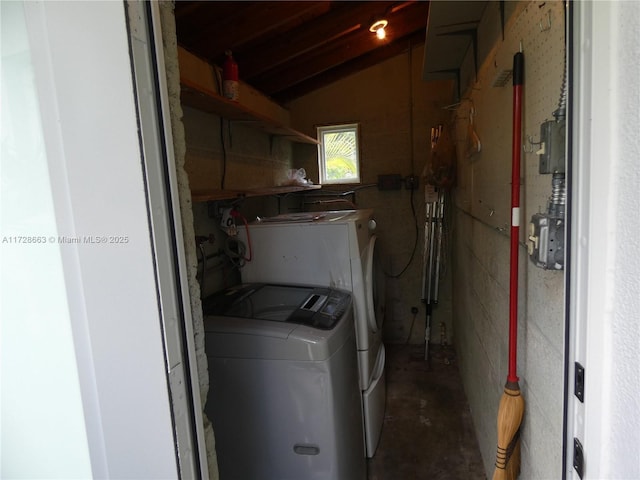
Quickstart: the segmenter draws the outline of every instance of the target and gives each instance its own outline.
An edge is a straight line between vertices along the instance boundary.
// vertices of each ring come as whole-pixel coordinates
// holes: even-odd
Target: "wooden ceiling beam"
[[[407,7],[411,6],[416,3],[417,0],[411,0],[413,1],[408,1],[402,2],[393,6],[390,11],[391,14],[396,13],[401,10]]]
[[[191,16],[197,16],[197,12],[202,9],[203,2],[193,1],[178,1],[175,5],[174,14],[177,24],[185,21],[189,21]]]
[[[241,79],[279,100],[287,101],[401,53],[411,44],[415,45],[424,40],[429,6],[429,0],[363,1],[290,1],[189,1],[177,0],[175,6],[176,27],[179,45],[213,64],[221,64],[226,49],[232,49],[238,62]],[[368,29],[373,19],[383,15],[389,22],[386,40],[380,42]]]
[[[420,30],[411,35],[387,45],[381,48],[374,50],[351,61],[306,80],[273,95],[274,99],[283,104],[342,79],[359,71],[373,66],[400,54],[408,50],[413,47],[423,44],[425,40],[426,34],[425,30]]]
[[[383,13],[395,2],[337,2],[334,8],[329,12],[317,18],[310,24],[304,24],[279,36],[261,48],[246,53],[242,59],[242,75],[248,80],[292,59],[336,40],[343,36],[353,32],[359,28],[368,28],[368,24],[376,13]]]
[[[230,1],[217,1],[213,2],[199,1],[177,1],[175,5],[176,31],[179,43],[185,46],[192,47],[197,46],[198,40],[209,31],[224,27],[225,21],[232,22],[253,8],[257,2],[245,2],[241,3]]]
[[[257,39],[264,39],[284,25],[291,23],[295,25],[301,17],[312,14],[316,15],[329,9],[330,3],[325,1],[316,2],[308,1],[301,2],[291,1],[279,1],[277,2],[256,2],[246,6],[244,2],[235,2],[237,10],[234,14],[221,17],[208,16],[211,18],[217,18],[215,22],[203,28],[198,28],[198,33],[187,38],[184,44],[188,49],[190,45],[196,44],[199,51],[205,58],[216,59],[227,49],[231,49],[235,51],[241,50],[243,46]]]
[[[275,94],[313,77],[381,47],[380,42],[373,34],[366,29],[314,51],[302,58],[281,65],[256,78],[252,79],[251,84],[268,95]],[[383,40],[386,45],[424,28],[425,21],[428,11],[428,2],[417,2],[414,6],[403,8],[396,16],[389,17],[389,25],[387,29],[387,39]]]

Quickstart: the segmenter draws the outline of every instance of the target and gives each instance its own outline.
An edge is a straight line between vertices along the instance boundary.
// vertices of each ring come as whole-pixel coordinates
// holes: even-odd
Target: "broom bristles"
[[[492,480],[515,480],[519,474],[520,468],[520,454],[519,431],[524,412],[524,400],[520,393],[520,390],[517,382],[507,382],[500,402],[497,419],[498,441],[494,475]]]
[[[506,469],[507,473],[507,480],[516,480],[520,473],[520,439],[519,430],[512,454],[510,459],[508,460]]]

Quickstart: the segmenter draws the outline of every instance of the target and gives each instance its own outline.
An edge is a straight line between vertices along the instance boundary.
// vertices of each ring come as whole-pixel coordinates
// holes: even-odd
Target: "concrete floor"
[[[485,480],[486,478],[467,402],[460,379],[454,350],[450,347],[432,346],[430,364],[424,361],[424,348],[413,345],[385,345],[387,352],[387,402],[385,419],[379,446],[374,457],[368,461],[368,480]]]

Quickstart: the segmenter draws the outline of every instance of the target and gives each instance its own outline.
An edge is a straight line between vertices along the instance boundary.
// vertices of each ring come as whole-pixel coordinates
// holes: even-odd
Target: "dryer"
[[[377,237],[375,233],[376,224],[371,209],[290,214],[260,219],[248,225],[248,236],[246,229],[239,229],[239,238],[251,252],[252,261],[246,262],[241,270],[242,282],[298,283],[345,289],[352,293],[353,298],[360,385],[364,415],[366,454],[371,458],[375,452],[383,424],[386,397],[385,374],[385,352],[382,340],[382,325],[384,318],[384,275],[378,265]]]

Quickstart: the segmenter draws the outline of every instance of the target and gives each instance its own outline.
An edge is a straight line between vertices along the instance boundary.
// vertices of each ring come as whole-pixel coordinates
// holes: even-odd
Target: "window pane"
[[[347,182],[359,182],[358,148],[357,141],[357,126],[353,125],[331,127],[321,127],[321,133],[320,137],[322,144],[322,153],[321,157],[323,174],[323,181],[328,183]]]

